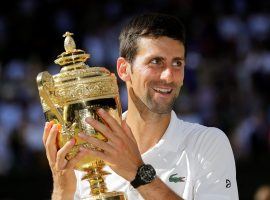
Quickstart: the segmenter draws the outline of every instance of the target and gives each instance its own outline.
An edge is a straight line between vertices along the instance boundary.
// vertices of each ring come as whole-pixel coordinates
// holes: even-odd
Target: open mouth
[[[153,88],[154,91],[162,94],[170,94],[172,91],[172,89],[156,88]]]

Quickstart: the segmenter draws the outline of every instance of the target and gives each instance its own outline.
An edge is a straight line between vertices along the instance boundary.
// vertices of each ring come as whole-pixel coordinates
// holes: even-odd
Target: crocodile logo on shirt
[[[173,183],[181,182],[185,182],[185,177],[177,177],[177,173],[173,174],[169,177],[169,182],[175,182]]]

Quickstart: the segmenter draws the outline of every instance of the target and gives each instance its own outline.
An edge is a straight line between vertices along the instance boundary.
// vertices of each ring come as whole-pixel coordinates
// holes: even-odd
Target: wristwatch
[[[129,183],[135,188],[138,188],[139,186],[144,185],[150,183],[154,180],[156,176],[156,172],[154,168],[149,164],[143,164],[138,168],[137,173],[134,180]]]

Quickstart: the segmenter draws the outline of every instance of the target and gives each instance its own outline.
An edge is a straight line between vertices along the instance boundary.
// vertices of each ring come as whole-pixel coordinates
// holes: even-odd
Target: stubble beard
[[[178,96],[179,96],[180,88],[179,88],[173,98],[167,103],[156,102],[153,97],[148,91],[146,95],[146,99],[145,104],[148,109],[152,112],[159,114],[166,114],[171,113],[172,110],[175,102]]]

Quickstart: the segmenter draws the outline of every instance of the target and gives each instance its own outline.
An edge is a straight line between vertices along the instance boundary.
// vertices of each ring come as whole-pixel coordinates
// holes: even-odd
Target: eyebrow
[[[185,59],[182,57],[176,57],[172,59],[175,60],[180,60],[184,61]]]
[[[155,59],[153,58],[158,59],[159,59],[163,61],[166,60],[164,57],[160,56],[149,56],[148,60],[149,59]],[[174,57],[173,60],[179,60],[183,61],[186,60],[182,57]]]

